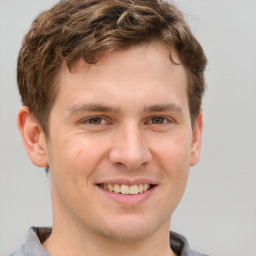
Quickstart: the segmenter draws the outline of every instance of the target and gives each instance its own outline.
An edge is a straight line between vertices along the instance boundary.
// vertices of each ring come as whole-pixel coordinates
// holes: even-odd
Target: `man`
[[[50,174],[53,214],[53,229],[41,228],[30,228],[26,243],[13,256],[23,255],[58,256],[74,255],[78,256],[139,255],[157,256],[187,255],[202,255],[191,250],[185,238],[169,230],[172,215],[183,195],[186,185],[190,166],[195,165],[199,161],[203,123],[201,109],[201,101],[204,90],[204,73],[206,58],[201,47],[190,31],[180,12],[171,3],[155,0],[72,0],[59,2],[51,9],[38,16],[26,36],[19,54],[17,72],[19,89],[23,104],[18,114],[18,125],[24,145],[32,162],[39,167],[45,167]]]

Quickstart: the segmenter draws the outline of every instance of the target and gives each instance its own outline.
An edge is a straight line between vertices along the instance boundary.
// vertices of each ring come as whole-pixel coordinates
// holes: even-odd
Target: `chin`
[[[132,218],[119,218],[119,220],[111,223],[110,220],[107,224],[104,229],[101,226],[100,235],[105,238],[113,241],[127,243],[133,243],[141,241],[145,239],[151,235],[159,229],[161,225],[155,218],[150,220],[151,219],[143,217],[139,218],[134,217]]]
[[[112,228],[109,232],[105,232],[103,231],[102,235],[109,240],[109,239],[113,241],[125,243],[134,243],[142,240],[149,236],[150,234],[149,230],[141,228],[140,230],[136,229],[132,229],[129,227],[130,228],[114,229]]]

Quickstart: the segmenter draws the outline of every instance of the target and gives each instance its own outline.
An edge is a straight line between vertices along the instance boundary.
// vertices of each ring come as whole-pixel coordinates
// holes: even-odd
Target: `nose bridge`
[[[114,143],[110,153],[110,160],[115,164],[124,165],[127,169],[134,170],[138,169],[142,165],[146,163],[151,160],[151,154],[147,146],[143,133],[142,129],[140,128],[138,124],[132,122],[128,122],[121,126],[116,135]]]

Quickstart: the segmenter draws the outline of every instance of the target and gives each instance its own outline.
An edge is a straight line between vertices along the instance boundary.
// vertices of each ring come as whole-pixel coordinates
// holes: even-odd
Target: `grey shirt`
[[[50,236],[51,232],[51,228],[43,228],[31,227],[28,232],[27,240],[26,241],[21,247],[18,251],[15,252],[8,256],[50,256],[45,250],[42,245],[41,243],[43,242]],[[170,245],[173,251],[179,256],[207,256],[207,255],[195,252],[191,250],[187,241],[186,238],[176,233],[172,232],[170,232]]]

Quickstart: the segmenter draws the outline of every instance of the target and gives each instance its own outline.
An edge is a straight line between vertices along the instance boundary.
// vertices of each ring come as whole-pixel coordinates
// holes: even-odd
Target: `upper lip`
[[[150,179],[146,178],[127,179],[125,178],[119,178],[117,179],[108,179],[102,180],[98,182],[96,182],[97,185],[102,184],[115,184],[126,185],[130,186],[138,184],[147,184],[156,185],[158,184],[154,181]]]

